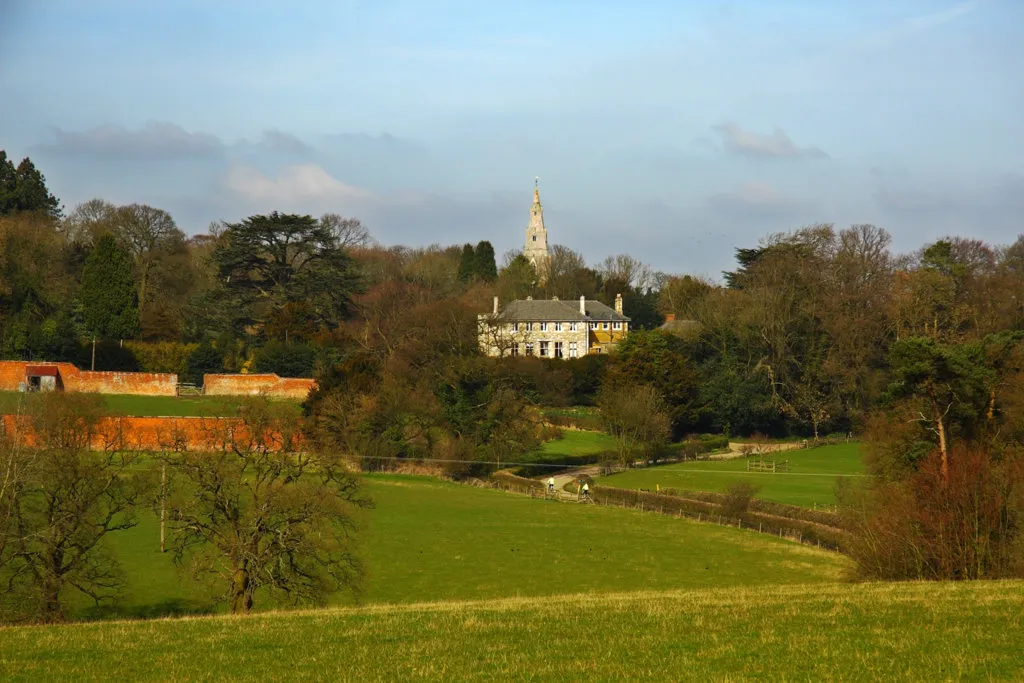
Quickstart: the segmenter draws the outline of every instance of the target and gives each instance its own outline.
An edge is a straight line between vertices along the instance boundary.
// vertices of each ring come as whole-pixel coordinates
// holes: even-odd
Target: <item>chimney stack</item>
[[[619,315],[623,314],[623,302],[621,293],[616,295],[615,304],[615,310]]]
[[[493,301],[493,316],[497,316],[499,312],[499,298],[498,296],[494,296]]]
[[[585,301],[586,303],[585,295],[581,295],[580,298],[580,314],[585,316],[586,314],[586,308]]]

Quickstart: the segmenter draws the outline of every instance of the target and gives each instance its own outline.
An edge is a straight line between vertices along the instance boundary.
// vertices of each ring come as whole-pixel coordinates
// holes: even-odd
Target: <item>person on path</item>
[[[555,489],[555,481],[553,477],[549,477],[547,484],[548,484],[548,490],[549,494],[554,495]]]
[[[583,497],[585,500],[589,499],[589,484],[585,482],[584,483],[582,489]]]

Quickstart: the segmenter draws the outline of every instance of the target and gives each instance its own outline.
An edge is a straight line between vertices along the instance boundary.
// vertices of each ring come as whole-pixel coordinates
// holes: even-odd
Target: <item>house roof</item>
[[[503,320],[512,321],[549,321],[553,322],[564,321],[605,321],[628,322],[630,318],[618,313],[612,308],[596,300],[585,300],[586,315],[580,313],[579,300],[554,300],[543,299],[531,300],[513,300],[502,308],[498,317]]]

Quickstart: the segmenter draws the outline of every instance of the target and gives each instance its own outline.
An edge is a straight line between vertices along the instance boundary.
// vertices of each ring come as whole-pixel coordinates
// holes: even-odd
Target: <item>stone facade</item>
[[[620,295],[614,310],[600,302],[581,297],[578,304],[557,300],[516,300],[501,309],[496,296],[491,314],[478,316],[480,346],[483,352],[491,357],[506,357],[527,356],[567,359],[609,351],[627,335],[630,319],[622,314]]]
[[[530,220],[526,232],[526,240],[523,255],[533,265],[538,276],[538,281],[542,286],[546,281],[550,268],[550,254],[548,248],[548,238],[543,216],[543,209],[539,197],[539,188],[535,185],[534,199],[531,208]]]

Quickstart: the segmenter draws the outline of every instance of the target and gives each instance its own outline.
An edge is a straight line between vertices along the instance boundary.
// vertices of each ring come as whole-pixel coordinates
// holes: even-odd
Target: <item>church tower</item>
[[[544,224],[542,207],[539,196],[538,182],[535,178],[535,187],[533,203],[531,208],[530,219],[526,232],[526,240],[523,254],[536,269],[539,284],[543,285],[546,281],[550,266],[550,255],[548,249],[547,231]]]

